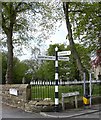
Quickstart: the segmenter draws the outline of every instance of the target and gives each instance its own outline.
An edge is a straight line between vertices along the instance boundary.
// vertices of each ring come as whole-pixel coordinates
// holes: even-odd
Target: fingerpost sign
[[[58,47],[56,47],[55,50],[55,56],[38,56],[38,59],[43,60],[51,60],[55,61],[55,111],[58,112],[59,110],[59,100],[58,87],[58,77],[59,75],[58,72],[59,74],[58,69],[58,60],[63,61],[69,61],[69,57],[62,57],[64,56],[72,54],[71,53],[71,51],[64,51],[58,52]]]

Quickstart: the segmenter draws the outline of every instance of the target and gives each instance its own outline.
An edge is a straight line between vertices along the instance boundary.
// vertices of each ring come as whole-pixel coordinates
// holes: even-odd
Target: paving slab
[[[100,114],[99,110],[100,111],[101,111],[101,107],[100,109],[101,105],[93,105],[90,109],[89,107],[87,108],[88,107],[84,108],[79,109],[81,108],[77,109],[69,109],[64,111],[58,112],[40,112],[40,114],[46,117],[60,118],[70,118],[79,116],[83,115],[90,114],[98,112]]]

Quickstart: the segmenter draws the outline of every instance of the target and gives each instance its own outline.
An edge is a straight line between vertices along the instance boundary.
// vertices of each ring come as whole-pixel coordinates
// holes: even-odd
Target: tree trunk
[[[6,79],[6,83],[10,84],[13,83],[13,39],[12,41],[13,33],[13,27],[15,23],[16,17],[16,10],[15,12],[13,8],[13,4],[11,1],[9,4],[9,8],[8,6],[9,10],[8,8],[9,12],[9,20],[8,18],[9,22],[8,27],[6,25],[6,20],[4,15],[2,13],[2,20],[3,18],[2,22],[2,26],[5,33],[7,37],[7,47],[8,51],[7,58],[7,66],[6,77],[5,75]]]
[[[8,62],[7,60],[7,66],[6,79],[6,83],[10,83],[8,84],[13,83],[13,50],[12,39],[13,31],[13,27],[11,24],[11,28],[10,26],[8,33],[7,34],[7,45],[8,51],[7,58]]]
[[[71,53],[73,54],[74,58],[76,61],[78,69],[82,75],[83,72],[85,72],[85,68],[83,66],[81,62],[80,56],[79,56],[75,46],[74,40],[73,42],[72,30],[69,18],[69,12],[68,11],[69,7],[69,3],[67,2],[65,3],[64,1],[63,6],[64,12],[66,21],[66,25],[68,32],[68,38],[70,45]]]

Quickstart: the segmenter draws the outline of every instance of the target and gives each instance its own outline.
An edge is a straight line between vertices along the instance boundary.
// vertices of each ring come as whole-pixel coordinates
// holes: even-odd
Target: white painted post
[[[59,102],[58,91],[58,47],[56,47],[55,50],[55,111],[58,112],[59,111],[59,107],[58,109],[59,106]]]

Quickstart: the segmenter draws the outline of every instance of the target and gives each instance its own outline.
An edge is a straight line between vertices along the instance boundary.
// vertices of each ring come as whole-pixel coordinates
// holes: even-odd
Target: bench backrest
[[[64,93],[62,93],[62,97],[70,97],[79,95],[79,92],[77,90],[76,92]]]

